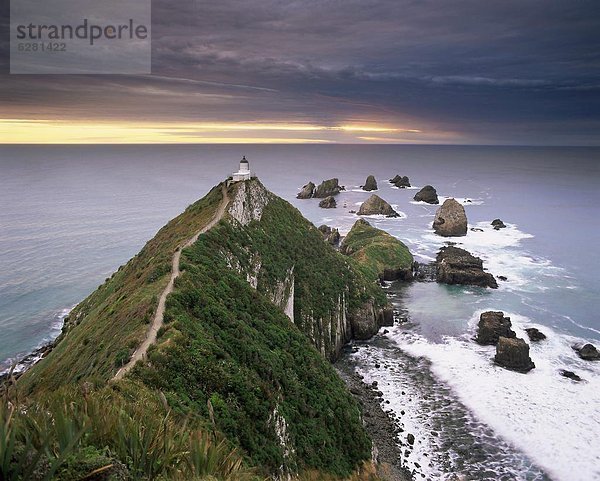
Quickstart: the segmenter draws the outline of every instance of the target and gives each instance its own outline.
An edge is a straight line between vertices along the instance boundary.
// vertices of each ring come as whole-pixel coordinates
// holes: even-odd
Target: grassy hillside
[[[354,259],[366,275],[373,280],[384,276],[384,272],[397,273],[401,276],[405,273],[410,274],[413,262],[413,257],[406,245],[396,238],[386,232],[372,226],[363,219],[359,219],[344,239],[340,250]]]
[[[322,234],[291,205],[266,191],[256,179],[229,187],[230,214],[182,253],[181,273],[167,302],[164,324],[146,356],[123,380],[108,382],[143,340],[158,299],[168,280],[174,250],[211,220],[222,198],[220,185],[169,223],[138,254],[72,311],[58,345],[48,356],[18,380],[18,391],[31,410],[41,411],[48,427],[62,415],[63,404],[73,410],[74,422],[85,424],[86,434],[72,445],[48,436],[49,442],[63,446],[52,450],[52,461],[63,467],[62,447],[76,465],[88,451],[93,465],[112,459],[137,479],[193,479],[201,468],[193,467],[191,440],[207,435],[220,449],[217,459],[233,459],[242,474],[252,467],[259,476],[301,472],[309,479],[347,479],[371,457],[371,443],[363,429],[358,406],[328,361],[357,328],[369,333],[377,331],[377,314],[386,301],[383,292],[348,259],[323,241]],[[121,428],[115,420],[110,434],[98,432],[100,411],[88,419],[89,396],[114,404],[116,410],[107,409],[107,420],[133,409],[135,420]],[[135,430],[138,444],[123,446],[129,430]],[[212,464],[209,473],[221,479],[224,471]],[[155,444],[167,442],[162,451],[175,457],[162,457]],[[153,456],[149,461],[143,453],[152,447]],[[28,432],[20,424],[15,432]],[[27,443],[28,436],[22,435],[21,443]],[[111,435],[115,440],[101,444]]]
[[[295,280],[294,317],[303,320],[305,312],[311,312],[313,317],[327,318],[336,308],[338,297],[345,292],[350,305],[360,306],[372,293],[380,293],[348,266],[346,259],[325,243],[317,229],[287,202],[274,197],[265,208],[260,222],[254,221],[246,226],[223,222],[206,234],[192,247],[184,251],[184,273],[178,280],[175,293],[169,300],[166,316],[169,321],[149,355],[149,362],[136,368],[133,375],[155,389],[160,389],[180,413],[200,412],[207,416],[212,415],[217,427],[247,452],[253,465],[259,466],[267,472],[276,472],[283,466],[290,471],[315,469],[346,477],[365,460],[370,459],[371,445],[363,430],[358,408],[332,367],[311,344],[310,340],[302,331],[306,326],[293,324],[269,297],[274,285],[288,276],[292,265]],[[247,282],[247,275],[256,265],[258,258],[260,262],[256,290]]]
[[[176,248],[211,220],[222,198],[220,186],[216,186],[204,198],[187,208],[185,212],[168,223],[157,234],[138,254],[116,272],[92,294],[73,309],[66,321],[58,344],[47,357],[31,368],[19,381],[21,390],[26,393],[54,390],[60,386],[78,381],[89,380],[104,382],[111,378],[121,365],[125,364],[135,349],[142,341],[157,305],[160,294],[166,285],[171,271],[171,259]]]

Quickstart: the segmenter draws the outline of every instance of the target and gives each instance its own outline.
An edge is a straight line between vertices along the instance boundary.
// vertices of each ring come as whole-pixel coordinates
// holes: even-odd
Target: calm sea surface
[[[385,337],[358,347],[349,357],[355,368],[385,387],[383,391],[395,413],[405,409],[415,414],[404,421],[419,439],[410,462],[416,461],[429,479],[443,479],[450,472],[472,473],[474,479],[600,479],[600,457],[596,448],[600,439],[600,364],[585,363],[576,357],[570,346],[583,340],[600,345],[600,223],[597,214],[600,197],[600,148],[458,147],[458,146],[0,146],[0,360],[3,368],[59,333],[63,315],[134,254],[169,220],[236,169],[243,154],[267,188],[296,205],[311,221],[339,227],[344,234],[357,218],[349,212],[369,196],[358,188],[370,173],[380,182],[378,193],[405,215],[399,219],[370,219],[370,221],[406,242],[419,261],[431,260],[445,240],[433,234],[430,227],[436,207],[412,202],[416,189],[398,190],[385,181],[397,174],[409,176],[413,186],[434,185],[442,197],[454,197],[464,203],[470,226],[485,230],[455,240],[485,261],[486,268],[509,279],[495,291],[421,283],[389,288],[398,308],[405,309],[411,323],[393,328]],[[548,335],[548,341],[531,347],[536,369],[526,376],[496,368],[490,361],[494,349],[473,345],[472,338],[479,313],[489,309],[503,310],[511,316],[518,335],[524,335],[523,327],[537,326]],[[418,416],[433,410],[427,401],[451,398],[468,419],[460,422],[486,453],[493,452],[496,462],[491,466],[485,455],[468,454],[474,450],[440,444],[440,433],[432,435]],[[314,182],[337,176],[348,191],[338,197],[338,209],[319,210],[316,200],[295,200],[298,189],[311,179]],[[393,368],[412,359],[427,379],[419,381],[425,391],[415,393],[409,404],[398,393],[415,382]],[[587,381],[579,385],[558,375],[558,369],[572,369]],[[443,450],[447,456],[430,464],[424,453]],[[495,232],[488,223],[500,217],[509,227]],[[387,360],[390,369],[373,370],[374,361]],[[497,451],[485,451],[485,438]]]

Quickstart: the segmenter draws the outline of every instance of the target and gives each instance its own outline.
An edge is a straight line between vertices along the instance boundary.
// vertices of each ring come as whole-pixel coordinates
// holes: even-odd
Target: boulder
[[[336,208],[337,206],[335,198],[333,196],[329,196],[319,202],[319,207],[327,209],[332,208]]]
[[[493,226],[495,230],[499,230],[503,228],[506,228],[506,226],[503,221],[499,219],[496,219],[492,221],[491,225]]]
[[[315,190],[313,196],[316,198],[325,198],[330,196],[334,196],[340,193],[344,188],[339,185],[339,180],[336,178],[323,181]]]
[[[378,187],[377,182],[374,176],[373,175],[369,175],[366,180],[364,186],[363,184],[362,189],[365,191],[371,191],[378,190]]]
[[[566,370],[560,370],[559,372],[561,376],[565,377],[577,382],[582,381],[582,378],[574,372]]]
[[[338,229],[332,228],[326,225],[321,225],[318,229],[322,234],[324,238],[325,242],[329,243],[330,245],[335,246],[339,245],[341,237]]]
[[[594,345],[587,343],[583,347],[576,349],[579,357],[585,360],[600,360],[600,353]]]
[[[298,199],[309,199],[313,197],[314,192],[315,188],[315,184],[311,182],[310,182],[304,186],[297,196]]]
[[[452,246],[441,248],[436,258],[436,274],[437,282],[449,284],[471,285],[483,287],[497,288],[498,284],[493,276],[483,270],[483,260],[472,255],[466,250]]]
[[[515,338],[516,336],[515,332],[511,330],[511,321],[509,317],[505,317],[503,312],[499,311],[488,311],[481,314],[478,326],[478,331],[476,340],[479,344],[486,345],[493,345],[497,344],[500,337],[511,338]]]
[[[467,234],[467,219],[464,207],[454,199],[447,199],[437,211],[434,218],[433,227],[437,234],[446,237],[463,236]]]
[[[411,185],[408,177],[404,176],[396,175],[394,178],[390,179],[390,183],[394,185],[399,188],[404,188],[411,187]]]
[[[430,185],[427,185],[421,189],[414,197],[414,201],[420,201],[425,202],[431,204],[439,204],[439,200],[437,194],[436,189]]]
[[[543,340],[547,338],[545,334],[544,334],[536,328],[526,328],[525,331],[526,331],[528,336],[531,341],[536,342]]]
[[[514,371],[525,373],[536,367],[529,355],[529,346],[522,338],[514,338],[500,337],[496,349],[496,354],[494,359],[495,363],[501,366]]]
[[[358,215],[384,215],[388,217],[399,217],[399,215],[391,206],[391,205],[377,195],[373,194],[362,204],[358,212]]]

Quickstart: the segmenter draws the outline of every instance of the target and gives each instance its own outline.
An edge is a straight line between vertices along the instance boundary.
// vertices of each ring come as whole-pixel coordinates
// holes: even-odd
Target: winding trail
[[[173,292],[175,281],[180,274],[180,259],[182,250],[190,246],[196,242],[201,234],[205,233],[217,224],[222,218],[229,202],[226,186],[222,185],[222,199],[218,209],[211,221],[198,232],[175,251],[172,260],[172,270],[169,282],[161,294],[157,308],[152,323],[142,344],[136,349],[128,363],[117,372],[113,379],[118,381],[133,368],[137,361],[142,360],[145,356],[149,347],[156,341],[158,331],[163,324],[166,300],[167,296]]]

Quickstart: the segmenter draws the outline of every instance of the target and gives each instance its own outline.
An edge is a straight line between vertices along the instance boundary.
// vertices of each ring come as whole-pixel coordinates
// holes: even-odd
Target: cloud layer
[[[319,131],[315,138],[338,141],[362,141],[366,138],[401,138],[410,141],[539,144],[599,144],[600,121],[600,3],[593,1],[509,1],[289,0],[233,1],[157,0],[153,2],[153,75],[138,77],[110,76],[0,76],[2,118],[81,121],[150,122],[220,122],[303,123],[333,127],[347,124],[378,125],[421,131],[410,134],[378,136],[332,130]]]

